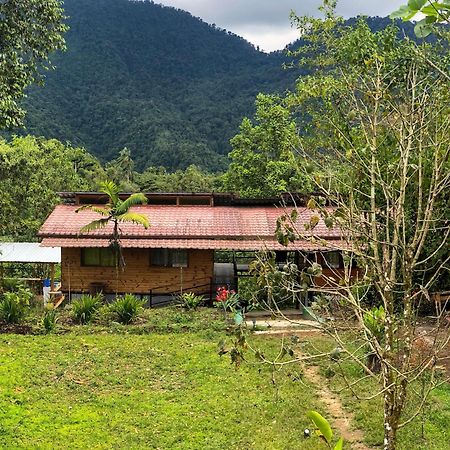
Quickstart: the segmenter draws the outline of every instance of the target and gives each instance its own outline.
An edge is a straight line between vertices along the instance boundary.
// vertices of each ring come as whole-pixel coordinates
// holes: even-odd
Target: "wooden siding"
[[[62,284],[62,290],[66,292],[89,292],[91,283],[104,283],[106,292],[112,293],[116,291],[120,293],[147,293],[151,290],[155,293],[170,293],[180,290],[182,277],[183,289],[188,290],[192,287],[204,284],[205,286],[192,290],[199,292],[208,292],[210,280],[213,276],[214,266],[214,252],[210,250],[188,250],[188,267],[182,269],[178,268],[154,266],[150,265],[150,249],[123,249],[125,264],[123,272],[119,267],[118,282],[115,267],[97,267],[81,265],[81,248],[62,248],[61,258]]]
[[[323,268],[322,270],[323,276],[319,277],[314,277],[314,287],[327,288],[332,290],[338,288],[339,288],[339,281],[345,278],[346,274],[343,268],[339,268],[333,269]],[[350,279],[352,282],[358,279],[359,272],[357,268],[351,268]],[[334,280],[332,282],[329,280]]]

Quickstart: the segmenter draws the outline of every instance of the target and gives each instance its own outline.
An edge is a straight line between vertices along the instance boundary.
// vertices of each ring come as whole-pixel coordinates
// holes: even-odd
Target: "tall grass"
[[[23,318],[25,312],[23,304],[20,297],[17,293],[13,292],[5,292],[2,297],[0,301],[0,319],[5,322],[9,324],[16,324],[20,323]]]

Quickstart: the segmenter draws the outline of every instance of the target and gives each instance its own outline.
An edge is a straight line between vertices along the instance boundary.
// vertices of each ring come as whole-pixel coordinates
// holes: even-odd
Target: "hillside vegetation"
[[[146,2],[130,2],[126,0],[66,0],[64,4],[70,30],[66,36],[68,51],[52,58],[57,70],[48,73],[45,87],[32,89],[25,108],[29,111],[26,123],[28,133],[70,141],[75,145],[85,147],[102,160],[111,160],[124,145],[130,148],[138,170],[153,165],[176,169],[195,164],[214,170],[226,168],[226,155],[230,150],[228,141],[236,132],[242,117],[253,112],[255,95],[261,91],[270,91],[288,87],[296,75],[282,69],[284,58],[281,53],[264,54],[240,37],[202,21],[183,11]]]
[[[51,58],[57,70],[46,73],[46,86],[32,89],[24,106],[27,110],[26,131],[14,129],[13,133],[27,133],[71,142],[75,146],[81,146],[104,162],[114,159],[123,147],[129,148],[137,170],[141,171],[150,166],[163,166],[169,170],[183,169],[192,164],[211,171],[225,170],[228,164],[226,156],[231,150],[229,140],[237,133],[243,116],[253,116],[255,96],[260,92],[281,93],[293,86],[296,78],[306,71],[305,69],[285,70],[282,65],[292,60],[282,52],[267,54],[259,51],[241,37],[208,24],[184,11],[147,2],[131,2],[127,0],[65,0],[64,5],[70,29],[66,36],[67,51]],[[383,28],[390,20],[376,18],[370,19],[372,28]]]

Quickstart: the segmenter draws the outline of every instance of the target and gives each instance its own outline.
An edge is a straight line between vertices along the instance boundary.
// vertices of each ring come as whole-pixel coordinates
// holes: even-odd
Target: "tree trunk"
[[[395,450],[396,446],[396,438],[398,429],[399,419],[399,415],[396,407],[395,396],[396,398],[395,387],[391,385],[386,391],[384,397],[384,447],[383,445],[384,450]]]
[[[384,450],[395,450],[396,448],[396,440],[398,421],[393,421],[388,418],[387,421],[385,418],[384,431]]]

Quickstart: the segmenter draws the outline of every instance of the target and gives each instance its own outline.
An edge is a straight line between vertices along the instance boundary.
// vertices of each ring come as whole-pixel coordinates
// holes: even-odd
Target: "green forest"
[[[24,129],[12,129],[13,134],[30,134],[59,140],[86,149],[103,163],[113,160],[125,146],[129,149],[137,170],[142,171],[150,166],[164,167],[169,171],[184,169],[193,164],[212,172],[225,171],[229,163],[227,155],[232,149],[229,141],[237,132],[242,118],[252,116],[255,111],[255,97],[259,92],[283,94],[287,89],[293,89],[296,78],[308,72],[308,67],[284,68],[296,59],[284,52],[263,53],[240,37],[206,23],[184,11],[147,2],[130,2],[126,0],[65,0],[64,7],[69,29],[65,36],[67,50],[51,56],[55,71],[45,71],[45,86],[32,86],[24,103],[27,114]],[[383,28],[390,22],[387,18],[368,19],[372,29]],[[412,24],[404,28],[411,34]],[[298,47],[302,42],[297,42],[290,49]]]
[[[226,169],[229,139],[234,135],[242,117],[252,113],[254,98],[259,91],[283,90],[291,86],[298,74],[282,70],[282,64],[286,59],[281,52],[268,55],[259,51],[240,37],[202,21],[186,12],[147,2],[130,2],[126,0],[66,0],[64,5],[69,31],[65,34],[67,50],[52,57],[52,63],[57,70],[46,73],[46,87],[30,89],[25,105],[27,110],[26,133],[59,139],[86,148],[103,162],[113,159],[124,146],[129,148],[139,170],[154,165],[163,166],[170,170],[184,169],[192,163],[213,171]]]

